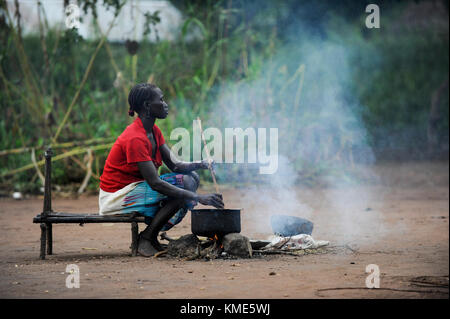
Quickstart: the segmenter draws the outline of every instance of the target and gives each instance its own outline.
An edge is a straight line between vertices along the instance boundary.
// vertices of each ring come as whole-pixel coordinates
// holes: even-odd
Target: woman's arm
[[[156,191],[169,197],[187,199],[197,201],[205,205],[209,205],[213,206],[217,208],[223,208],[224,206],[223,202],[222,195],[218,194],[206,194],[204,195],[195,193],[175,186],[159,178],[157,170],[152,161],[145,161],[143,162],[138,162],[138,167],[142,175],[152,189]]]
[[[176,157],[167,145],[168,144],[164,144],[160,146],[160,151],[164,162],[167,167],[172,171],[177,173],[181,173],[185,174],[195,170],[202,169],[208,169],[208,163],[206,160],[202,161],[188,162],[184,162],[177,159]]]

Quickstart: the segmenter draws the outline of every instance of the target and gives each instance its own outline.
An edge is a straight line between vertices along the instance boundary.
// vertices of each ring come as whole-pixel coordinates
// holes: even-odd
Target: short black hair
[[[140,113],[140,112],[145,101],[150,100],[156,95],[155,91],[158,87],[156,85],[148,83],[141,83],[134,86],[130,91],[128,97],[128,101],[130,108],[128,113],[130,116],[134,116],[134,112]]]

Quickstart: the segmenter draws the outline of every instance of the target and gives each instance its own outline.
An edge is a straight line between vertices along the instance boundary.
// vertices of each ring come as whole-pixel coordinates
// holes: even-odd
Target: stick
[[[42,185],[46,184],[44,183],[45,179],[43,175],[40,170],[36,161],[35,153],[35,149],[33,148],[32,147],[31,155],[31,159],[33,164],[35,168],[39,178],[40,178]]]
[[[92,66],[97,55],[103,45],[107,39],[109,33],[114,25],[117,16],[115,16],[112,21],[105,35],[101,39],[96,48],[90,60],[86,69],[82,80],[65,114],[63,119],[59,125],[55,134],[52,139],[52,143],[56,143],[60,133],[66,122],[67,121],[72,110],[79,97],[80,93],[86,82],[90,73]]]
[[[82,169],[86,171],[87,171],[87,169],[86,165],[85,165],[75,156],[71,156],[73,157],[68,157],[72,160]],[[92,177],[96,179],[97,180],[99,180],[99,176],[97,171],[97,173],[92,172]],[[95,157],[95,160],[98,161],[98,157]]]
[[[87,152],[88,157],[87,161],[86,170],[87,172],[85,177],[83,181],[78,190],[78,194],[82,194],[87,186],[92,174],[92,165],[93,159],[92,150],[89,148]]]
[[[64,148],[80,146],[86,146],[92,144],[103,142],[114,141],[116,137],[109,137],[105,138],[94,138],[82,141],[67,142],[61,143],[57,143],[52,145],[52,149],[59,148]],[[46,148],[49,146],[47,145],[42,145],[40,146],[28,147],[24,147],[12,149],[1,150],[0,152],[0,156],[13,154],[17,154],[30,151],[33,149],[41,149]],[[1,77],[1,72],[0,75]]]
[[[273,255],[278,254],[285,255],[298,256],[302,256],[298,254],[290,251],[278,250],[253,250],[253,253],[259,253],[269,255]]]
[[[420,283],[411,282],[411,285],[419,287],[430,288],[440,288],[449,289],[449,287],[450,286],[446,285],[435,284],[423,283],[418,284]]]
[[[390,291],[405,292],[426,293],[441,293],[448,294],[448,292],[446,292],[435,290],[417,290],[405,289],[385,288],[376,288],[356,287],[338,287],[334,288],[330,288],[318,289],[317,292],[327,291],[340,290],[361,290],[374,291],[381,290]]]
[[[162,240],[166,240],[170,242],[171,241],[176,240],[172,238],[168,236],[167,236],[166,232],[162,232],[161,234],[160,232],[160,239]]]
[[[160,251],[156,253],[155,253],[153,257],[156,258],[157,258],[162,255],[166,254],[168,251],[166,250],[162,250],[164,251]]]
[[[77,147],[67,152],[53,157],[51,161],[56,161],[61,159],[75,155],[80,154],[87,152],[87,149],[81,149]],[[0,173],[0,177],[17,174],[17,173],[28,170],[29,169],[34,168],[34,164],[28,164],[24,166],[1,174]],[[96,146],[91,148],[92,151],[100,150],[102,149],[106,149],[112,147],[114,143],[110,143],[106,144],[98,145]],[[44,165],[45,161],[46,160],[42,160],[36,163],[39,166]]]
[[[215,176],[215,174],[212,168],[212,162],[210,158],[210,155],[206,142],[201,125],[201,121],[199,117],[197,119],[200,130],[201,136],[204,144],[205,150],[207,157],[208,163],[208,167],[210,171],[213,181],[215,188],[216,193],[219,193],[218,185]]]

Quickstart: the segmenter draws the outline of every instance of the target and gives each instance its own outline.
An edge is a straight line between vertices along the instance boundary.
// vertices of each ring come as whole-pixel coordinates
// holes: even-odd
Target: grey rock
[[[230,255],[247,258],[251,258],[253,253],[251,244],[248,238],[238,233],[231,233],[224,236],[222,240],[224,251]]]

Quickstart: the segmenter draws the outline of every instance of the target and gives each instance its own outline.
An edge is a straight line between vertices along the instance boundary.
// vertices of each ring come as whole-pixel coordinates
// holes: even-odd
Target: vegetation
[[[389,157],[393,149],[422,158],[432,156],[422,151],[428,147],[432,99],[443,86],[444,93],[438,100],[438,120],[432,126],[438,138],[438,149],[448,153],[448,79],[449,57],[447,2],[430,3],[418,1],[382,2],[382,29],[366,29],[364,22],[366,15],[364,3],[325,1],[306,4],[295,1],[171,1],[183,13],[184,21],[174,41],[159,39],[152,43],[147,36],[155,32],[160,19],[157,11],[146,13],[145,40],[137,43],[130,39],[123,44],[106,41],[109,30],[97,30],[98,40],[92,41],[81,38],[75,29],[50,29],[46,23],[46,12],[39,6],[40,29],[36,34],[23,36],[21,31],[20,2],[14,1],[14,12],[2,1],[0,19],[0,102],[2,115],[0,119],[0,163],[1,189],[37,192],[40,187],[43,152],[50,144],[59,156],[54,164],[53,180],[60,187],[83,192],[83,181],[89,176],[88,189],[96,190],[106,156],[114,140],[132,120],[127,115],[127,95],[133,83],[149,81],[155,83],[162,89],[171,108],[168,119],[158,124],[167,136],[174,127],[185,127],[192,131],[192,121],[199,116],[209,125],[227,126],[230,112],[243,111],[238,123],[251,126],[280,127],[280,152],[288,155],[301,181],[312,183],[323,173],[336,171],[336,164],[349,167],[359,162],[371,162]],[[124,2],[105,0],[103,4],[118,15]],[[96,0],[87,0],[78,2],[85,13],[95,9]],[[233,182],[232,174],[221,173],[218,180]],[[337,89],[339,102],[328,99]],[[234,165],[231,169],[238,173],[243,169]]]

